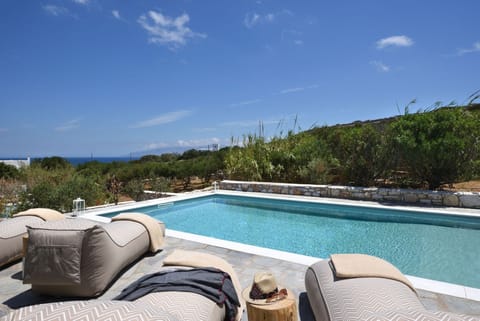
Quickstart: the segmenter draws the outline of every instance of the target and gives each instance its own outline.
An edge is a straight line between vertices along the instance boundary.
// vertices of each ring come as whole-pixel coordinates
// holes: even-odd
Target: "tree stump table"
[[[268,304],[255,304],[248,302],[246,304],[247,309],[248,321],[298,321],[298,317],[297,306],[295,298],[292,294],[290,290],[287,290],[288,296],[281,300]]]

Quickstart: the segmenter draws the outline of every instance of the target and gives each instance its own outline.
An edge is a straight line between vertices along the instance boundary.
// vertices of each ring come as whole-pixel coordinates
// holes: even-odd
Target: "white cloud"
[[[390,67],[382,62],[380,61],[371,61],[370,64],[374,66],[377,70],[377,71],[384,72],[388,72],[390,71]]]
[[[165,148],[170,147],[170,145],[166,143],[162,142],[157,142],[155,143],[150,143],[145,146],[144,146],[143,150],[151,150]]]
[[[256,13],[247,13],[244,19],[244,25],[248,28],[253,28],[256,24],[260,22],[261,16]]]
[[[267,14],[266,13],[265,17],[264,17],[267,22],[273,22],[275,19],[275,15],[271,13]]]
[[[290,11],[285,9],[279,12],[273,13],[259,14],[255,12],[249,12],[245,15],[244,20],[243,22],[246,27],[250,29],[254,27],[259,24],[266,23],[272,23],[277,20],[280,16],[285,15],[292,15],[294,14]]]
[[[279,92],[274,94],[275,95],[279,95],[279,94],[283,95],[284,94],[288,94],[303,91],[317,88],[320,86],[317,84],[313,84],[303,87],[295,87],[284,89]]]
[[[175,18],[172,18],[155,11],[149,11],[148,14],[141,15],[137,21],[148,33],[150,37],[149,42],[167,46],[169,49],[173,50],[177,49],[186,44],[188,38],[207,38],[206,34],[193,32],[190,28],[186,26],[190,19],[188,14],[185,13]]]
[[[142,128],[156,126],[169,123],[174,122],[181,119],[186,117],[192,114],[192,112],[187,110],[183,110],[179,111],[171,112],[143,121],[137,123],[129,127],[132,128]]]
[[[480,40],[479,42],[475,42],[471,48],[463,49],[458,49],[457,54],[458,55],[460,56],[465,54],[477,52],[480,52]]]
[[[78,4],[85,5],[86,5],[88,4],[90,0],[74,0],[72,1]]]
[[[262,101],[261,99],[254,99],[252,100],[244,101],[236,103],[234,103],[230,104],[230,107],[237,107],[247,105],[258,103]]]
[[[376,42],[377,48],[378,49],[383,49],[390,46],[404,47],[408,47],[413,45],[414,43],[412,39],[404,35],[399,35],[401,36],[393,36],[381,39]]]
[[[67,121],[66,123],[55,128],[55,132],[56,131],[62,132],[72,130],[79,127],[79,125],[80,119],[75,119],[73,120]]]
[[[214,137],[214,138],[197,139],[185,140],[177,140],[176,145],[180,147],[206,147],[207,145],[214,144],[219,144],[221,140],[219,138]]]
[[[286,94],[296,92],[303,91],[306,89],[303,87],[293,87],[295,88],[291,88],[285,89],[280,91],[280,94]]]
[[[197,139],[185,140],[178,140],[174,142],[153,142],[146,145],[142,148],[142,151],[146,151],[160,149],[177,148],[181,147],[182,148],[193,148],[206,147],[209,145],[222,143],[221,139],[214,137],[212,138]],[[227,141],[225,140],[222,142],[224,143]]]
[[[293,44],[298,45],[303,45],[304,42],[303,41],[301,38],[303,34],[303,33],[297,30],[293,29],[284,29],[283,31],[282,29],[281,37],[282,41],[286,41],[293,42]]]
[[[118,10],[112,10],[112,12],[111,10],[112,14],[116,19],[121,20],[121,18],[120,14]]]
[[[67,8],[59,6],[53,5],[44,5],[42,8],[49,14],[54,16],[67,15],[69,14],[69,12]]]

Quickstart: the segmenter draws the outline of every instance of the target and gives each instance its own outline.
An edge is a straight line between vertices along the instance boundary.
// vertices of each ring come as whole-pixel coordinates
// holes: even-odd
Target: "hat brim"
[[[254,299],[250,298],[250,293],[252,286],[249,286],[242,291],[242,296],[246,302],[256,305],[268,305],[273,304],[279,301],[283,300],[284,299],[269,301],[271,302],[267,302],[267,299]],[[284,287],[282,286],[277,284],[277,288],[280,289],[284,289]],[[290,297],[290,291],[287,290],[287,297]]]

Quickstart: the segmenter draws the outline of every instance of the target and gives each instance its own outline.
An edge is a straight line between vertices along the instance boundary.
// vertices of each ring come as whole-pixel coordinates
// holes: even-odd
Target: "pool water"
[[[374,255],[390,261],[406,274],[473,287],[480,288],[480,219],[446,215],[350,206],[274,200],[218,195],[134,210],[146,213],[164,222],[167,228],[180,231],[316,257],[326,258],[333,253],[362,253]]]

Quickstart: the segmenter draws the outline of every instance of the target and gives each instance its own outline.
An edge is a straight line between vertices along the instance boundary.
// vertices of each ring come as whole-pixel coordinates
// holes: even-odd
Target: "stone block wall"
[[[382,202],[404,203],[421,205],[472,208],[480,209],[480,193],[472,192],[458,192],[438,191],[420,190],[359,187],[324,185],[291,184],[283,183],[253,182],[224,180],[220,182],[220,189],[227,190],[294,195],[336,198],[358,200]]]

